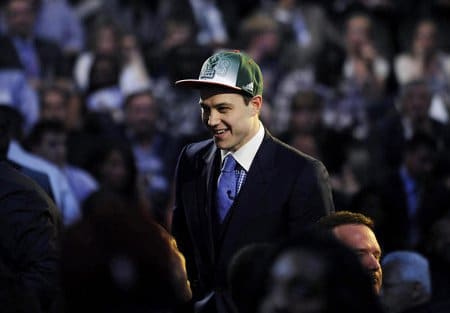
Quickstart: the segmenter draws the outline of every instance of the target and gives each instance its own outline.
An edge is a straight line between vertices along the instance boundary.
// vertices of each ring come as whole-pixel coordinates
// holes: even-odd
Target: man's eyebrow
[[[213,108],[221,107],[222,106],[231,105],[231,103],[225,102],[220,102],[222,103],[217,103],[211,106]],[[199,103],[201,107],[209,107],[208,105],[201,101]]]

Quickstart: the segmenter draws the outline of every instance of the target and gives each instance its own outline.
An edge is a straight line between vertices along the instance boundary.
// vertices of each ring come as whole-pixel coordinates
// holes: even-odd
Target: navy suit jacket
[[[220,151],[215,145],[212,139],[186,146],[181,153],[177,167],[176,178],[176,196],[172,230],[181,250],[186,256],[188,271],[195,297],[202,298],[212,291],[221,291],[227,288],[227,268],[234,254],[248,244],[260,242],[272,242],[290,237],[303,229],[312,225],[321,217],[335,211],[328,180],[328,174],[322,163],[298,151],[274,138],[266,131],[264,139],[255,156],[244,183],[223,224],[216,222],[214,197],[220,165]]]

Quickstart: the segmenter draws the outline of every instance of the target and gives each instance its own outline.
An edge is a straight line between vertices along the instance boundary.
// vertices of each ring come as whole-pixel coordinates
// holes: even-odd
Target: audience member
[[[85,41],[85,32],[83,24],[68,0],[31,0],[36,8],[36,19],[34,28],[37,35],[57,43],[61,49],[64,55],[69,61],[73,62],[76,55],[78,55],[84,49]]]
[[[257,289],[261,283],[265,288],[260,301],[260,305],[252,312],[267,313],[276,313],[281,312],[300,313],[313,312],[317,313],[346,312],[382,312],[378,299],[372,288],[370,279],[353,252],[330,236],[313,234],[305,234],[280,245],[276,251],[266,260],[267,265],[260,272],[263,276],[255,282],[253,287]]]
[[[258,269],[276,246],[277,245],[266,243],[254,243],[240,249],[233,257],[228,268],[228,279],[232,298],[238,313],[254,313],[258,304],[258,298],[260,295],[262,286],[256,283],[262,280],[262,273]]]
[[[387,253],[382,261],[383,275],[383,285],[381,295],[381,300],[385,307],[387,312],[392,313],[421,313],[434,312],[430,309],[429,302],[432,293],[430,272],[428,260],[420,254],[413,251],[400,250]]]
[[[320,219],[319,224],[326,229],[330,230],[336,238],[354,251],[358,256],[363,266],[370,276],[373,287],[376,293],[380,292],[382,284],[382,269],[380,265],[381,253],[381,249],[374,232],[374,223],[372,219],[360,213],[356,213],[348,211],[339,211],[335,213],[324,217]]]
[[[415,80],[404,85],[401,89],[398,98],[398,104],[396,110],[382,118],[372,134],[371,139],[371,149],[374,156],[374,162],[377,162],[380,170],[397,168],[400,164],[402,159],[406,140],[412,137],[415,132],[423,132],[427,133],[435,139],[439,148],[444,149],[450,147],[450,132],[448,127],[440,122],[430,117],[428,113],[431,105],[431,92],[427,83],[423,80]]]
[[[166,230],[140,211],[132,204],[115,194],[107,191],[91,208],[89,215],[66,231],[62,242],[61,275],[65,312],[90,312],[94,313],[109,312],[129,312],[170,313],[186,303],[192,296],[186,273],[184,258],[177,248],[175,241]]]
[[[2,304],[1,311],[6,313],[27,312],[50,312],[56,303],[59,295],[58,265],[59,257],[59,245],[60,217],[54,203],[43,190],[34,181],[20,173],[6,162],[6,156],[8,151],[10,124],[9,116],[0,112],[0,119],[0,257],[0,300]]]
[[[450,57],[439,49],[437,38],[438,38],[438,30],[435,23],[431,20],[427,19],[423,19],[417,22],[411,43],[410,50],[399,55],[395,59],[395,74],[400,84],[405,84],[409,82],[421,79],[425,80],[431,87],[432,93],[449,91],[448,81],[450,73]]]
[[[89,79],[89,73],[96,55],[117,55],[120,45],[121,33],[117,24],[105,18],[99,17],[96,21],[96,23],[90,31],[90,37],[88,43],[88,50],[79,55],[74,65],[73,77],[78,87],[82,90],[86,90],[90,84]]]
[[[321,61],[316,58],[318,54],[327,42],[333,42],[342,46],[342,42],[339,33],[330,21],[322,7],[313,3],[304,1],[284,0],[277,0],[275,1],[268,1],[266,6],[262,6],[262,10],[266,12],[276,20],[282,28],[283,36],[282,42],[284,46],[285,52],[281,60],[283,69],[289,71],[298,68],[309,68],[315,63]]]
[[[281,72],[280,63],[280,58],[276,57],[281,53],[282,38],[281,29],[277,21],[266,12],[260,12],[252,15],[243,20],[239,32],[239,36],[237,39],[237,43],[241,50],[247,53],[259,64],[264,77],[264,84],[265,96],[267,103],[271,104],[275,92],[278,84]]]
[[[23,70],[19,69],[11,69],[9,64],[4,64],[0,56],[0,103],[3,105],[8,105],[13,107],[22,114],[24,132],[28,132],[37,120],[39,115],[39,101],[37,93],[28,82]]]
[[[330,173],[333,174],[339,171],[344,161],[347,145],[351,142],[351,137],[343,131],[338,131],[325,125],[323,118],[324,101],[319,93],[313,90],[299,90],[293,97],[291,102],[290,117],[287,131],[280,135],[280,138],[288,144],[293,144],[298,135],[307,134],[312,135],[315,140],[317,147],[317,155],[320,160],[323,161]]]
[[[432,223],[445,214],[448,210],[450,199],[448,191],[441,181],[437,180],[433,175],[435,164],[437,149],[435,140],[426,134],[418,133],[406,141],[402,164],[378,183],[379,187],[378,195],[380,199],[380,219],[376,220],[379,237],[385,251],[405,249],[423,249],[425,235]]]
[[[160,113],[158,100],[155,98],[150,90],[142,90],[131,94],[125,99],[124,108],[125,113],[124,124],[126,134],[131,144],[136,162],[139,183],[143,188],[153,207],[164,209],[160,212],[155,212],[158,221],[167,221],[167,209],[170,193],[173,174],[179,149],[176,145],[176,141],[165,133],[161,132],[159,122]]]
[[[98,188],[98,185],[94,178],[84,169],[74,166],[68,163],[66,150],[67,132],[63,123],[57,120],[42,120],[35,125],[26,141],[28,149],[33,153],[48,161],[60,169],[65,176],[79,203],[81,204],[87,196]]]
[[[133,153],[130,147],[126,143],[107,140],[104,139],[102,143],[98,143],[96,149],[93,150],[87,164],[87,168],[97,181],[99,185],[99,189],[108,191],[116,194],[131,205],[148,205],[147,199],[143,195],[142,189],[138,188],[137,179],[137,170]]]
[[[32,2],[28,0],[8,0],[6,7],[6,14],[7,30],[6,34],[0,37],[0,45],[2,49],[1,59],[3,64],[8,64],[10,68],[23,69],[28,81],[35,87],[40,85],[43,80],[50,79],[62,75],[62,53],[60,48],[57,44],[35,35],[34,26],[36,12]]]
[[[336,103],[335,114],[334,118],[328,117],[338,127],[353,127],[353,136],[358,139],[365,139],[370,129],[371,123],[369,112],[372,108],[381,106],[384,99],[386,83],[390,70],[389,62],[377,50],[373,38],[374,29],[370,17],[362,13],[354,13],[347,18],[345,28],[346,59],[343,66],[343,79],[340,88],[342,94],[340,100]]]
[[[62,217],[62,221],[66,225],[73,223],[80,217],[80,206],[65,176],[58,168],[47,161],[25,150],[21,144],[22,138],[22,120],[20,115],[17,111],[10,107],[4,106],[0,106],[0,115],[5,116],[8,122],[8,134],[10,141],[7,158],[23,167],[27,167],[37,171],[45,173],[49,179],[53,197]]]

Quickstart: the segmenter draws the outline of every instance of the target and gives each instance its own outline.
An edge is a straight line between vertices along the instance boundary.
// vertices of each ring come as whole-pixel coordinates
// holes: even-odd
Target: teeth
[[[225,132],[225,130],[220,130],[215,132],[217,133],[215,134],[221,134]]]

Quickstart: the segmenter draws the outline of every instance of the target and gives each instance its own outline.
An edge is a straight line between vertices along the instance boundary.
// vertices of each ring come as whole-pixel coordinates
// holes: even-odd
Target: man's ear
[[[254,113],[259,115],[260,112],[262,107],[262,96],[258,95],[256,96],[255,96],[250,100],[250,104],[252,107],[254,111]]]

